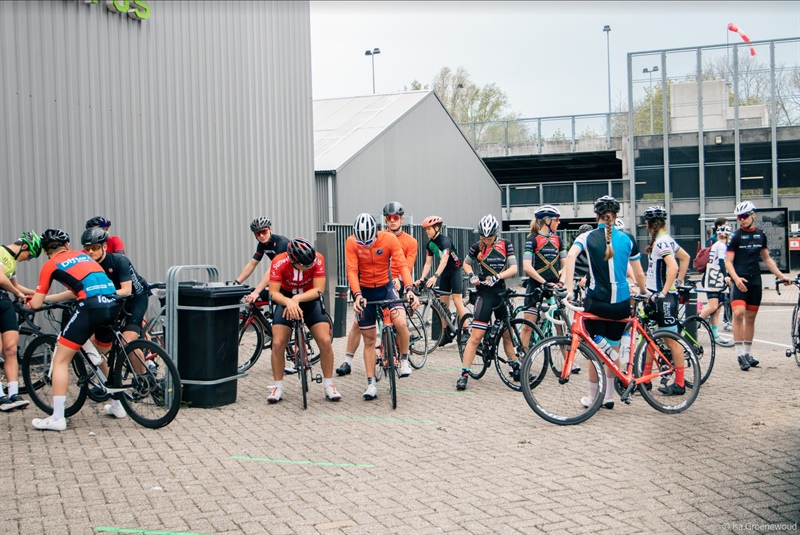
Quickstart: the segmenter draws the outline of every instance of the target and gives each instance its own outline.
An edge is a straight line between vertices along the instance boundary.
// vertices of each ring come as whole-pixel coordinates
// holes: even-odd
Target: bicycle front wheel
[[[462,316],[457,334],[457,341],[460,359],[463,365],[464,357],[464,352],[467,342],[471,336],[473,319],[472,313],[467,313]],[[482,353],[482,342],[477,350],[469,371],[469,376],[476,380],[481,378],[486,372],[490,363]]]
[[[397,364],[396,342],[394,334],[391,328],[384,327],[383,344],[383,350],[387,352],[384,353],[387,364],[386,373],[389,379],[389,386],[391,397],[392,408],[396,410],[397,404],[397,388],[396,383],[398,375]]]
[[[140,339],[129,343],[121,350],[117,348],[114,376],[116,388],[126,389],[119,396],[120,401],[128,415],[137,423],[145,427],[154,429],[168,425],[176,416],[180,408],[182,392],[180,379],[177,368],[172,360],[163,348],[152,342]]]
[[[57,335],[39,335],[27,347],[21,368],[23,380],[29,396],[36,406],[48,415],[53,415],[52,397],[53,397],[51,372],[54,353],[57,346]],[[65,417],[70,417],[77,413],[84,404],[88,393],[87,378],[87,372],[81,355],[76,353],[68,367],[69,372],[65,406]]]
[[[594,396],[590,396],[589,382],[569,371],[566,377],[557,376],[553,373],[546,373],[552,359],[554,368],[563,370],[571,348],[571,338],[566,336],[546,339],[532,347],[524,359],[521,370],[522,377],[529,377],[538,374],[535,389],[529,381],[522,382],[521,388],[526,401],[537,415],[549,422],[560,425],[572,425],[582,423],[593,415],[601,406],[604,395],[606,378],[600,360],[584,342],[579,343],[570,369],[574,369],[576,364],[585,369],[593,365],[599,380]]]
[[[791,353],[793,353],[797,365],[800,366],[800,317],[798,317],[798,306],[794,307],[792,319],[792,329],[791,333],[792,337],[792,348]],[[787,351],[787,356],[789,356],[790,351]]]
[[[424,365],[427,359],[428,353],[435,348],[437,342],[431,342],[428,336],[429,329],[426,329],[424,320],[418,309],[408,316],[408,326],[410,334],[409,349],[409,361],[412,367],[416,369],[421,369]]]
[[[697,315],[694,315],[687,318],[682,324],[681,335],[687,342],[695,354],[700,367],[700,384],[704,384],[712,371],[715,359],[715,349],[716,343],[713,336],[713,332],[710,326],[706,320]],[[687,366],[690,365],[687,361]]]
[[[496,346],[494,350],[496,371],[505,385],[515,391],[521,391],[521,377],[528,377],[529,381],[535,382],[541,372],[528,376],[522,375],[521,371],[515,375],[512,364],[515,360],[521,364],[529,347],[523,343],[522,334],[523,327],[530,329],[530,340],[542,340],[542,333],[536,325],[526,319],[516,318],[510,321],[510,331],[505,325],[501,328],[495,341]],[[506,345],[503,336],[507,332],[510,339],[510,355],[506,350]]]
[[[241,317],[238,334],[238,373],[243,373],[252,367],[258,359],[263,349],[264,333],[261,322],[255,315],[246,314]]]
[[[303,403],[303,408],[307,410],[308,379],[309,377],[308,354],[307,347],[308,342],[304,335],[308,332],[303,324],[298,324],[294,333],[297,348],[296,355],[295,368],[300,377]]]
[[[700,365],[690,346],[684,338],[675,333],[663,330],[652,333],[652,344],[644,339],[636,349],[634,372],[637,377],[642,377],[644,365],[648,358],[653,361],[652,369],[654,373],[661,373],[660,377],[653,379],[650,384],[650,388],[645,384],[640,384],[638,388],[645,401],[658,411],[670,414],[674,414],[682,412],[692,405],[699,392],[701,382]],[[671,341],[679,346],[679,350],[683,352],[685,367],[684,394],[675,394],[673,386],[675,382],[674,355],[667,341]]]
[[[444,337],[444,333],[446,330],[446,324],[438,310],[431,302],[420,309],[420,322],[427,335],[428,341],[426,347],[429,353],[434,351],[439,345]],[[433,296],[431,299],[435,299]]]

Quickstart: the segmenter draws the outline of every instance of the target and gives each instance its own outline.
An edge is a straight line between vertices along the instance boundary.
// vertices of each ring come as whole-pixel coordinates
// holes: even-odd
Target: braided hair
[[[652,252],[653,246],[656,240],[657,235],[660,231],[666,227],[666,220],[659,218],[655,219],[651,219],[646,222],[648,232],[650,235],[650,242],[645,249],[645,251],[648,255]]]
[[[602,221],[605,225],[605,230],[606,248],[604,260],[607,261],[614,257],[614,251],[611,243],[612,233],[616,216],[614,212],[609,211],[599,216],[598,220]]]

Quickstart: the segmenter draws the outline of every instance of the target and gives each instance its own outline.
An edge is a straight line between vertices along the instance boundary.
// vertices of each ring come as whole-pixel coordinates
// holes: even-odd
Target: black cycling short
[[[19,329],[16,313],[13,302],[9,298],[5,291],[0,291],[0,334],[9,331],[18,331]]]
[[[79,350],[94,333],[98,347],[110,347],[114,339],[113,331],[109,327],[118,313],[118,306],[114,300],[105,296],[97,296],[80,300],[77,304],[76,309],[61,333],[59,342],[72,349]]]
[[[137,335],[141,335],[142,327],[142,322],[149,303],[149,296],[145,293],[134,296],[126,300],[124,304],[124,309],[127,315],[125,324],[122,328],[123,332],[127,331],[136,333]]]
[[[631,309],[629,300],[613,304],[603,302],[586,297],[584,300],[584,310],[595,315],[612,320],[621,320],[630,317]],[[610,341],[619,341],[628,323],[611,321],[597,320],[585,320],[586,330],[593,336],[601,336]]]
[[[507,314],[505,306],[500,306],[495,310],[494,308],[502,303],[502,294],[505,289],[497,289],[489,287],[478,287],[477,298],[474,310],[473,328],[476,329],[486,330],[494,314],[495,318],[502,320],[506,318]]]
[[[328,322],[327,318],[323,312],[321,300],[318,298],[311,301],[298,303],[303,313],[303,320],[307,327],[311,327],[316,324],[322,322]],[[283,316],[285,306],[276,304],[274,310],[273,325],[284,325],[290,328],[292,320],[285,319]],[[290,293],[287,297],[291,297]]]
[[[453,293],[461,295],[463,292],[463,268],[457,267],[449,271],[445,270],[441,277],[437,280],[439,291],[447,295],[453,294]]]
[[[743,276],[748,282],[744,283],[747,287],[747,291],[743,292],[734,284],[732,286],[731,307],[745,306],[748,311],[758,311],[762,298],[761,275],[755,276]]]
[[[375,288],[362,288],[362,297],[368,301],[397,300],[398,295],[391,280],[387,285]],[[369,305],[364,308],[361,314],[356,316],[360,330],[367,330],[375,327],[378,312],[376,305]],[[403,303],[398,303],[389,307],[394,311],[404,310]]]
[[[527,285],[527,288],[524,303],[525,312],[535,314],[537,313],[537,304],[554,296],[552,290],[536,291],[544,284],[529,278]],[[537,296],[533,296],[534,292],[536,292]]]
[[[678,297],[676,293],[670,292],[664,297],[655,299],[655,318],[658,323],[659,328],[672,331],[677,332]]]

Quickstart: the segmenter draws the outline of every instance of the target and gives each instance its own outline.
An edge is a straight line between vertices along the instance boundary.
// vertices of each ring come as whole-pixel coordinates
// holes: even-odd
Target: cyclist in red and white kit
[[[292,320],[302,319],[309,329],[319,348],[323,373],[323,385],[326,399],[338,402],[341,398],[332,381],[334,359],[330,336],[330,327],[323,310],[320,292],[324,292],[326,279],[324,261],[324,257],[314,249],[310,242],[303,238],[295,238],[289,244],[286,252],[277,255],[272,261],[270,270],[269,285],[270,296],[275,306],[273,322],[272,367],[275,383],[267,400],[270,404],[279,402],[283,395],[283,379],[286,348],[291,335]]]

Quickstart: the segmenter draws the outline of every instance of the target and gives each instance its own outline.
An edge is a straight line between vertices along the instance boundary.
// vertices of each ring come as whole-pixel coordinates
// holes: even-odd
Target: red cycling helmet
[[[427,217],[423,220],[422,225],[423,228],[427,228],[432,227],[436,225],[442,225],[443,221],[441,217],[435,215]]]

